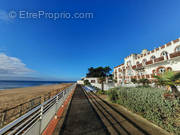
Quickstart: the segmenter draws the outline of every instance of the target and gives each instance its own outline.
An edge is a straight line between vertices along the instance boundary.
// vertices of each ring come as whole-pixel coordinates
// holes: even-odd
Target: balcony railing
[[[159,62],[164,60],[164,56],[162,56],[160,57],[155,59],[154,62]]]
[[[133,68],[131,69],[136,69],[136,65],[135,65],[131,67]]]
[[[169,58],[168,56],[165,57],[163,56],[160,57],[153,60],[150,60],[145,63],[145,65],[141,63],[137,65],[133,65],[132,68],[134,70],[139,70],[145,68],[142,66],[149,65],[159,62],[166,60],[170,59]],[[170,58],[172,58],[180,56],[180,51],[176,52],[170,54]],[[125,71],[125,69],[121,70],[124,71]]]
[[[146,66],[147,65],[153,64],[153,62],[154,61],[150,60],[146,62]]]
[[[143,69],[144,68],[141,62],[140,64],[132,66],[132,69],[137,70]]]
[[[122,70],[120,69],[117,70],[120,72],[122,72]]]
[[[176,52],[170,54],[170,58],[172,58],[180,56],[180,51]]]
[[[146,78],[150,78],[150,75],[146,75]]]
[[[142,67],[142,63],[141,63],[137,65],[137,68],[141,68]]]

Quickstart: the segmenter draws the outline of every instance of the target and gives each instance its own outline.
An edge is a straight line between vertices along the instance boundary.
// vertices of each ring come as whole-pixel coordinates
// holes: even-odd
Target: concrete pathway
[[[84,92],[83,91],[81,86],[79,85],[77,85],[76,89],[72,98],[69,108],[67,112],[66,117],[61,130],[59,134],[66,135],[83,135],[81,134],[90,135],[100,135],[109,134],[106,128],[100,119],[97,114],[93,109]]]
[[[73,96],[70,104],[67,110],[62,117],[61,124],[58,124],[58,125],[55,131],[54,135],[104,135],[108,134],[117,135],[168,135],[169,133],[141,117],[127,110],[127,109],[116,104],[109,103],[98,96],[92,92],[88,92],[84,91],[82,87],[79,85],[77,85]]]

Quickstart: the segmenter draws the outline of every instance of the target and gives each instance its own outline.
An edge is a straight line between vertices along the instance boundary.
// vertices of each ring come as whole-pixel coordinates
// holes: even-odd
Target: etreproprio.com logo
[[[23,10],[19,11],[10,11],[8,14],[9,18],[12,19],[49,19],[53,20],[66,19],[93,19],[94,17],[94,13],[88,12],[78,12],[74,13],[66,12],[51,12],[41,11],[31,12]]]

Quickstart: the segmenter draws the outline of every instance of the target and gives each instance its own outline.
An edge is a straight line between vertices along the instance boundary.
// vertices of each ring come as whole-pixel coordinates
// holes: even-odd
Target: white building
[[[175,40],[174,40],[166,44],[151,51],[149,51],[146,49],[142,50],[142,53],[140,54],[132,54],[124,59],[124,63],[118,66],[114,67],[114,79],[118,80],[117,81],[117,85],[129,83],[131,82],[131,78],[139,79],[146,78],[150,80],[150,81],[153,80],[153,76],[155,75],[159,75],[159,74],[168,70],[171,70],[179,72],[180,70],[180,38]]]
[[[92,86],[94,86],[100,89],[102,89],[102,84],[100,82],[98,77],[85,77],[80,80],[76,82],[79,84],[84,84],[84,80],[88,80]],[[113,84],[112,80],[109,80],[107,77],[104,83],[104,90],[107,90],[114,87],[114,82]]]

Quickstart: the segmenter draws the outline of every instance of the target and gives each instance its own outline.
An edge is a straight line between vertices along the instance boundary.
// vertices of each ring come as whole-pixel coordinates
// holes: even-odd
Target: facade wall
[[[149,51],[145,49],[146,50],[143,50],[141,54],[132,54],[124,59],[124,64],[114,67],[114,79],[116,79],[118,84],[130,83],[132,78],[136,78],[137,80],[139,79],[146,78],[150,80],[153,80],[153,75],[158,75],[163,72],[167,70],[180,71],[180,38],[179,38],[168,43],[153,50]]]
[[[88,78],[90,77],[86,78],[83,78],[83,80],[88,80],[91,84],[98,83],[98,78],[92,77]]]
[[[76,82],[79,84],[84,84],[84,80],[88,80],[91,84],[91,85],[96,87],[100,89],[102,89],[102,86],[100,82],[99,83],[99,78],[93,77],[84,77],[86,78],[81,78],[83,79]],[[112,83],[109,83],[109,79],[107,77],[106,80],[104,83],[104,90],[107,90],[114,87],[114,83],[110,82]]]

